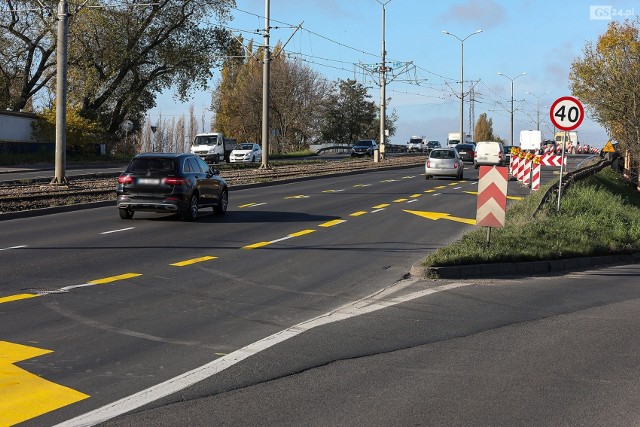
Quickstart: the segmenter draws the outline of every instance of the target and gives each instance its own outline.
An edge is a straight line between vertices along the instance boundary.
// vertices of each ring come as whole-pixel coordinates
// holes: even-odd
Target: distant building
[[[9,153],[21,153],[43,151],[55,151],[55,143],[51,142],[45,143],[36,141],[33,137],[33,125],[39,118],[38,114],[8,111],[0,111],[0,154]]]

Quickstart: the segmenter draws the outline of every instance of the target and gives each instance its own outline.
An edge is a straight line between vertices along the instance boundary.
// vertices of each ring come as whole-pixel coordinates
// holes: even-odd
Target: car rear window
[[[171,172],[175,170],[175,164],[173,159],[163,158],[134,158],[128,168],[128,172],[135,173],[162,172]]]
[[[450,150],[435,150],[431,152],[431,158],[450,159],[455,158],[455,154],[454,151]]]
[[[363,140],[365,141],[360,141],[355,145],[360,146],[368,146],[368,147],[372,146],[372,141]]]

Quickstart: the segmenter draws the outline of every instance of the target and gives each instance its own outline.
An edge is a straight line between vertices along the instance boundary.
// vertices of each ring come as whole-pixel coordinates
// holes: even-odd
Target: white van
[[[502,142],[490,141],[482,141],[476,143],[474,158],[474,167],[477,168],[482,165],[491,165],[504,166],[506,163],[506,157],[504,153],[504,148]]]

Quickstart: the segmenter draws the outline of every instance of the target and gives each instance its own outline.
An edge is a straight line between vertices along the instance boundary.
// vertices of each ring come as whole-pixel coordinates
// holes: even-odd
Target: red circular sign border
[[[574,130],[579,127],[584,119],[584,109],[581,103],[577,98],[570,96],[564,96],[557,99],[552,105],[549,113],[550,119],[553,125],[557,128],[564,131],[569,131]],[[559,103],[566,100],[568,100],[573,102],[577,105],[579,109],[581,114],[580,119],[576,124],[570,127],[559,126],[556,122],[553,114],[555,106]]]

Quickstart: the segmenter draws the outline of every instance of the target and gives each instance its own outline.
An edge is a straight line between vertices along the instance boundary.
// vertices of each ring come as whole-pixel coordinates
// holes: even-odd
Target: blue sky
[[[594,41],[606,31],[610,19],[592,19],[596,17],[624,20],[626,15],[633,19],[640,11],[638,1],[616,0],[612,2],[574,0],[558,1],[509,0],[270,0],[271,33],[271,45],[291,38],[285,50],[304,60],[309,66],[331,80],[354,78],[370,88],[371,100],[380,101],[379,77],[364,70],[380,64],[382,36],[382,3],[386,2],[385,39],[388,65],[393,68],[387,80],[388,115],[394,109],[398,117],[396,135],[390,138],[392,143],[406,143],[411,135],[423,135],[430,139],[446,140],[447,133],[459,131],[459,110],[461,42],[441,31],[448,31],[461,39],[481,28],[481,33],[469,37],[464,43],[464,70],[465,92],[474,84],[475,97],[474,108],[476,121],[481,112],[493,120],[494,132],[508,140],[510,136],[511,81],[499,72],[513,78],[525,72],[514,80],[514,135],[517,142],[520,129],[535,129],[539,110],[542,133],[549,138],[554,130],[549,120],[549,108],[555,99],[570,94],[568,75],[572,61],[581,55],[586,42]],[[232,21],[225,25],[258,45],[263,39],[258,30],[264,28],[265,0],[237,0]],[[189,105],[193,105],[198,116],[210,121],[211,113],[206,110],[210,102],[210,92],[197,92],[187,104],[176,103],[168,92],[163,94],[150,114],[152,123],[160,114],[165,118],[188,113]],[[607,138],[606,132],[587,115],[579,129],[580,141],[602,148]],[[465,103],[464,129],[469,130],[469,104]],[[301,30],[293,31],[301,23]]]

